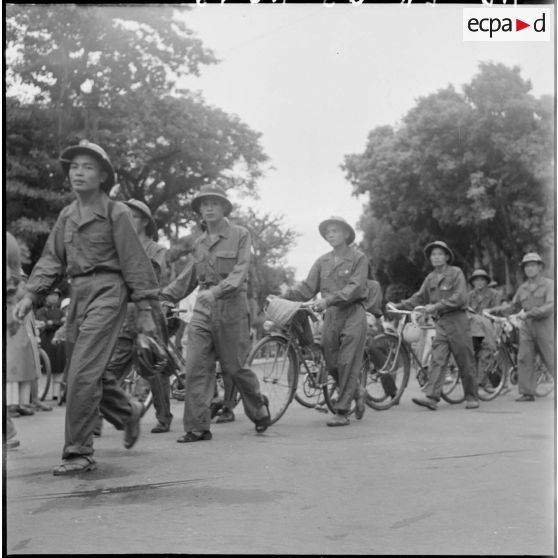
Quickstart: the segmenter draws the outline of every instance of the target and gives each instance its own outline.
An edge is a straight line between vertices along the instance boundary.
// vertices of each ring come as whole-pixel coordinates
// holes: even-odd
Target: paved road
[[[106,423],[102,438],[95,442],[99,470],[71,478],[52,477],[51,468],[60,461],[64,408],[15,420],[22,446],[7,454],[7,553],[140,553],[419,554],[519,554],[554,555],[555,433],[555,403],[552,396],[534,403],[514,403],[515,391],[473,410],[442,404],[436,413],[416,407],[409,401],[417,387],[410,386],[399,407],[382,412],[368,410],[363,420],[342,428],[326,428],[327,416],[293,403],[282,420],[262,435],[256,435],[251,424],[240,411],[236,423],[213,426],[214,441],[184,445],[174,442],[180,433],[181,403],[173,403],[175,422],[170,433],[156,435],[148,433],[153,421],[152,411],[145,417],[143,437],[131,451],[122,447],[122,435]]]

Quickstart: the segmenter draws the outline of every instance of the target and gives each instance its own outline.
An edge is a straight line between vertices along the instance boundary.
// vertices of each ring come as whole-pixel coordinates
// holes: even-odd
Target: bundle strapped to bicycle
[[[296,335],[299,342],[303,347],[310,346],[315,341],[309,321],[309,319],[316,322],[317,318],[312,310],[306,303],[288,300],[270,295],[266,300],[266,304],[264,307],[264,313],[267,319],[272,324],[264,325],[264,329],[269,330],[274,328],[283,329],[290,327]]]

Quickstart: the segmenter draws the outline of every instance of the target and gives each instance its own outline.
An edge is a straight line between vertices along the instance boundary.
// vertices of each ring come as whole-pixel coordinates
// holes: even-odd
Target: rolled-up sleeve
[[[419,290],[415,293],[409,298],[401,301],[397,306],[402,309],[411,310],[417,306],[421,305],[425,305],[429,302],[428,289],[428,276],[423,282]]]
[[[64,234],[65,218],[63,210],[60,214],[47,240],[40,258],[34,267],[28,282],[25,287],[26,293],[30,295],[35,302],[47,294],[51,289],[64,275],[66,268],[66,257],[64,241]]]
[[[121,267],[121,272],[124,280],[131,292],[131,300],[136,302],[141,300],[158,298],[159,292],[159,287],[152,264],[143,247],[135,231],[129,211],[115,212],[112,218],[114,243]]]
[[[245,229],[240,232],[237,251],[237,260],[231,272],[215,286],[211,287],[211,290],[217,299],[230,295],[238,291],[244,284],[248,275],[251,253],[251,241],[249,232]]]

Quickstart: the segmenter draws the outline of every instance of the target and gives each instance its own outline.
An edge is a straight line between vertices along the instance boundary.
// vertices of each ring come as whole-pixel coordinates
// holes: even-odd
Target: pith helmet
[[[107,174],[105,181],[101,184],[101,188],[106,192],[110,191],[115,182],[116,174],[108,156],[102,147],[85,139],[80,141],[79,145],[66,148],[61,154],[59,159],[65,174],[68,175],[69,168],[70,164],[75,156],[81,154],[86,154],[95,157],[100,163],[103,169]]]
[[[203,199],[211,197],[221,199],[225,204],[225,216],[227,216],[231,213],[232,209],[232,204],[226,195],[225,191],[220,187],[216,185],[203,185],[200,191],[192,200],[191,204],[192,208],[196,213],[200,214],[200,204]]]
[[[473,271],[469,280],[472,284],[472,281],[476,278],[480,277],[485,279],[488,285],[489,282],[490,284],[491,279],[488,273],[483,269],[477,269]]]
[[[326,230],[328,225],[332,224],[336,224],[340,225],[349,233],[349,237],[347,239],[347,244],[349,245],[354,241],[356,236],[354,230],[348,222],[342,217],[337,216],[333,216],[319,223],[319,232],[325,240],[325,236]]]
[[[534,252],[530,252],[530,253],[525,254],[520,264],[522,268],[525,264],[533,262],[538,263],[542,266],[544,266],[544,263],[542,259],[538,254]]]
[[[424,252],[427,259],[429,260],[432,249],[437,247],[442,249],[449,255],[448,264],[452,263],[454,259],[453,253],[449,247],[445,242],[441,241],[435,241],[430,243],[424,248]]]
[[[141,212],[149,220],[148,224],[146,228],[146,234],[151,237],[154,241],[158,241],[158,236],[157,227],[150,210],[148,206],[143,202],[139,200],[134,199],[130,199],[124,203],[131,208],[133,208]]]

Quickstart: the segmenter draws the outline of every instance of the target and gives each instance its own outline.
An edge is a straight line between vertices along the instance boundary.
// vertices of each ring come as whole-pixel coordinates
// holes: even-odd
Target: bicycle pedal
[[[328,412],[328,411],[327,407],[323,406],[317,406],[316,405],[315,410],[321,413],[323,413],[327,414]]]

